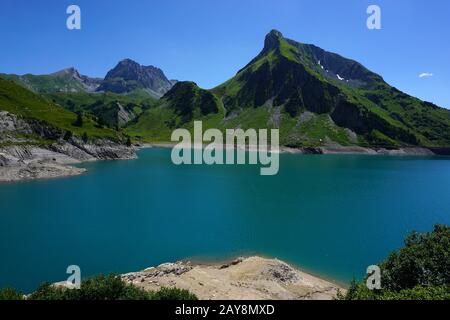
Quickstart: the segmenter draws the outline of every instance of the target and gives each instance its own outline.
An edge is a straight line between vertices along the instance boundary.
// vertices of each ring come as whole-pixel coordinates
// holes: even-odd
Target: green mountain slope
[[[78,93],[60,93],[46,94],[45,96],[54,103],[58,104],[71,111],[76,112],[80,111],[91,114],[96,117],[101,124],[104,124],[111,128],[121,127],[154,105],[158,100],[145,90],[137,90],[127,94],[119,94],[110,92],[98,93],[76,92]]]
[[[24,75],[6,74],[0,74],[1,77],[8,80],[11,80],[32,91],[40,94],[62,92],[92,92],[96,90],[100,84],[101,80],[102,79],[92,78],[82,75],[74,68],[69,68],[47,75],[38,75],[28,74]]]
[[[61,138],[66,132],[70,132],[75,135],[80,136],[87,135],[93,138],[105,138],[117,141],[123,139],[122,135],[118,133],[114,130],[103,128],[91,117],[87,116],[83,116],[83,124],[76,126],[77,114],[63,108],[11,81],[0,78],[0,111],[6,111],[13,114],[32,123],[39,123],[48,128],[55,129],[56,136],[49,132],[43,132],[40,138],[44,137],[51,140]],[[38,141],[40,137],[35,137]]]
[[[303,44],[284,38],[280,32],[273,30],[266,37],[264,47],[260,54],[236,74],[236,76],[210,91],[217,107],[217,113],[207,115],[197,112],[188,112],[188,117],[183,117],[184,108],[190,111],[192,107],[191,99],[192,93],[186,92],[175,86],[163,97],[162,102],[157,109],[152,109],[142,114],[128,129],[130,134],[145,140],[169,140],[171,129],[180,126],[190,128],[194,119],[204,120],[206,127],[229,128],[280,128],[280,142],[284,145],[303,147],[339,144],[394,148],[403,146],[450,147],[450,111],[407,95],[390,86],[378,75],[372,72],[357,62],[326,51],[313,45]],[[195,99],[195,110],[206,108],[201,100]],[[202,89],[196,88],[196,92]]]
[[[92,78],[82,75],[75,68],[69,68],[47,75],[28,75],[0,74],[3,79],[11,80],[29,90],[42,95],[57,104],[71,111],[76,112],[82,111],[97,118],[101,124],[116,129],[123,126],[148,108],[153,105],[156,100],[172,86],[171,82],[167,80],[161,70],[152,66],[144,67],[128,59],[119,63],[117,67],[109,72],[105,79]],[[124,90],[115,90],[111,83],[117,80],[121,83],[125,80],[130,85]],[[137,87],[131,84],[137,81],[131,79],[139,79],[140,83]]]
[[[218,98],[212,93],[206,90],[200,89],[194,82],[177,82],[171,90],[167,93],[158,101],[157,105],[145,111],[136,119],[127,126],[126,132],[137,139],[145,141],[170,141],[171,134],[174,129],[182,127],[192,129],[194,120],[199,119],[203,119],[205,127],[218,127],[224,116],[224,111]]]

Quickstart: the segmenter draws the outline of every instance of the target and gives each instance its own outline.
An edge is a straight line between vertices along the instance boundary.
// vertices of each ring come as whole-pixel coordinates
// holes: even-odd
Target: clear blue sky
[[[103,77],[122,58],[131,58],[142,64],[159,66],[170,79],[191,80],[206,88],[214,87],[232,76],[261,50],[265,34],[273,28],[280,30],[286,37],[302,42],[315,44],[325,49],[356,60],[383,76],[387,82],[412,95],[450,108],[450,0],[344,0],[340,1],[318,0],[126,0],[42,0],[38,1],[20,0],[0,0],[0,72],[24,74],[28,73],[45,74],[73,65],[84,74]],[[378,4],[382,10],[382,30],[369,31],[366,27],[366,9],[369,4]],[[82,29],[71,31],[66,28],[66,7],[71,4],[80,5],[82,13]],[[418,78],[420,73],[433,73],[431,77]]]

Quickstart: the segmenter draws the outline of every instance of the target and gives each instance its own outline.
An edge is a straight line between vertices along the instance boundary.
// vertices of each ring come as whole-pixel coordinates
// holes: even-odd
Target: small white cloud
[[[433,75],[433,73],[425,72],[426,73],[421,73],[419,76],[419,78],[430,77],[434,76]]]

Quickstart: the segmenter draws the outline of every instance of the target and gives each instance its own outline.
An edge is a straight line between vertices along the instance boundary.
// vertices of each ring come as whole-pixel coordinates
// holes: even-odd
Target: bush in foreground
[[[345,296],[340,294],[338,299],[355,300],[450,300],[450,227],[445,225],[436,225],[432,232],[419,234],[415,232],[406,237],[404,247],[399,250],[392,253],[383,261],[379,265],[381,272],[381,279],[382,289],[378,290],[369,290],[366,285],[366,281],[357,282],[353,281]]]
[[[198,298],[192,293],[187,290],[175,288],[162,288],[158,291],[154,292],[150,292],[151,301],[152,300],[198,300]]]
[[[0,289],[0,300],[23,300],[23,294],[19,292],[14,289],[10,288],[3,288],[5,289]]]
[[[37,290],[27,297],[27,300],[197,300],[196,296],[188,291],[175,288],[163,288],[155,292],[145,290],[124,282],[119,276],[115,275],[104,276],[100,275],[82,281],[80,289],[69,289],[55,286],[49,283],[42,284]],[[23,298],[23,295],[12,289],[4,289],[0,291],[0,300],[19,300]]]

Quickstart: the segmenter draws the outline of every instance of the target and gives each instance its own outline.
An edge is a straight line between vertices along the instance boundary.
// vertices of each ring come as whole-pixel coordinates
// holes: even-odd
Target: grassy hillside
[[[74,124],[77,118],[77,114],[65,109],[34,93],[18,85],[14,82],[0,78],[0,110],[7,111],[23,118],[36,120],[44,122],[53,127],[67,131],[71,131],[73,134],[81,136],[85,133],[89,136],[95,138],[106,138],[116,140],[121,136],[116,131],[109,129],[102,128],[90,117],[83,117],[83,127],[75,126]]]
[[[97,118],[99,122],[113,128],[124,126],[130,119],[133,119],[143,112],[156,104],[157,99],[152,96],[145,90],[138,90],[127,94],[119,94],[110,92],[98,93],[88,93],[84,92],[70,93],[54,93],[44,95],[51,101],[71,111],[76,112],[82,111],[88,114],[91,114]]]
[[[137,140],[149,142],[157,141],[162,142],[170,141],[170,137],[173,130],[181,127],[189,129],[193,129],[193,121],[197,119],[202,119],[205,128],[221,128],[221,122],[225,114],[222,106],[218,98],[213,94],[206,90],[200,89],[194,82],[178,82],[156,105],[143,112],[140,116],[129,124],[125,130],[127,134],[133,137]]]

